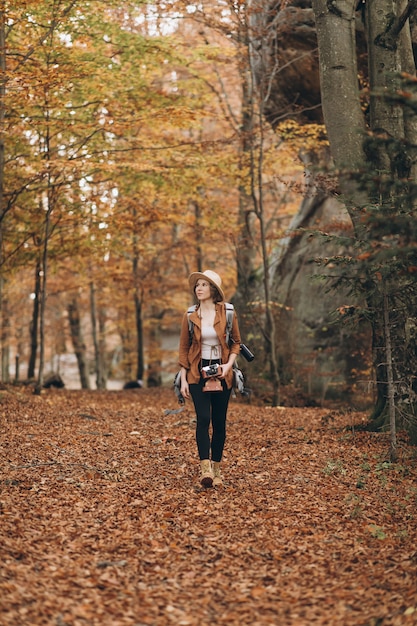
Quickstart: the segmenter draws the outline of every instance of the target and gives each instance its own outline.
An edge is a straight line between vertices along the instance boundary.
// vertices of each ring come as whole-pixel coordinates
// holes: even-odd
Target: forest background
[[[190,302],[186,277],[192,270],[213,267],[222,275],[227,294],[232,295],[236,285],[236,248],[239,244],[238,187],[247,184],[247,165],[242,161],[240,119],[242,106],[239,46],[227,31],[238,28],[229,15],[221,31],[218,21],[220,8],[215,6],[211,23],[199,24],[187,7],[147,5],[141,2],[30,2],[6,3],[2,18],[4,36],[2,114],[4,149],[3,206],[1,216],[2,260],[2,380],[33,379],[40,369],[65,375],[65,354],[76,353],[82,387],[105,387],[108,378],[161,382],[161,362],[166,372],[175,367],[175,342],[167,348],[162,337],[177,333],[182,313]],[[301,173],[294,149],[270,133],[266,154],[268,174],[271,244],[284,232],[279,225],[296,207],[295,194],[286,183]]]
[[[416,625],[416,448],[411,445],[417,410],[416,170],[417,112],[415,65],[415,0],[270,0],[149,3],[136,0],[0,0],[0,266],[1,352],[0,421],[1,614],[5,624],[107,625],[308,624]],[[253,395],[231,400],[223,468],[224,486],[201,489],[195,445],[195,417],[192,404],[177,407],[171,385],[176,368],[179,324],[190,301],[187,278],[191,270],[217,269],[237,310],[244,340],[257,355],[250,365],[239,358]],[[50,374],[61,375],[68,390],[43,389]],[[112,386],[139,379],[150,389],[114,391]]]
[[[372,84],[372,56],[363,11],[372,11],[372,3],[343,2],[325,17],[336,21],[327,32],[339,33],[347,22],[358,50],[348,58],[356,86],[346,83],[355,105],[346,107],[342,81],[331,96],[325,72],[325,53],[339,48],[323,37],[323,8],[319,2],[211,4],[54,0],[39,2],[23,1],[1,3],[1,126],[1,329],[2,381],[34,380],[39,393],[49,373],[64,375],[68,354],[75,353],[81,388],[106,388],[109,380],[144,380],[148,386],[171,382],[175,369],[179,321],[191,300],[186,281],[190,271],[212,268],[222,275],[227,296],[235,302],[245,339],[257,354],[257,360],[245,372],[255,396],[270,401],[318,403],[340,397],[362,408],[380,400],[387,405],[390,372],[409,406],[415,405],[415,378],[409,356],[415,349],[413,236],[415,212],[410,180],[414,180],[414,131],[398,137],[374,132],[376,116],[371,87],[382,88],[402,111],[408,103],[408,130],[411,126],[415,64],[387,66],[385,85]],[[387,4],[383,32],[393,40],[412,25],[413,2],[401,3],[393,24]],[[368,139],[366,168],[357,157],[360,127],[351,116],[357,111],[366,121],[362,129]],[[388,166],[382,160],[396,139],[409,159],[409,174],[399,173],[397,148],[391,150]],[[339,117],[332,115],[340,106],[349,114],[350,135],[345,133]],[[388,349],[399,352],[402,366],[392,373]],[[402,68],[408,91],[393,80],[394,71]],[[407,294],[407,304],[398,323],[399,293]],[[333,277],[340,290],[333,292],[323,274]],[[305,274],[293,279],[301,264]],[[342,322],[353,319],[353,331]],[[351,174],[360,171],[361,185]],[[383,310],[389,317],[375,319]]]

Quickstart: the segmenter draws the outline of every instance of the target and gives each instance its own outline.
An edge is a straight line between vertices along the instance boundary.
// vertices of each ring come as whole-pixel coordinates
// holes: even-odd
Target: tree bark
[[[366,204],[368,199],[366,195],[352,179],[352,173],[362,169],[365,163],[365,154],[363,148],[363,141],[365,134],[365,125],[363,113],[360,105],[356,51],[355,16],[356,0],[341,0],[330,3],[326,0],[313,0],[313,7],[316,19],[317,35],[319,51],[320,77],[323,115],[335,165],[340,174],[340,185],[345,202],[356,231],[360,225],[360,217],[357,208]]]
[[[8,383],[10,379],[10,315],[8,298],[3,295],[6,282],[1,276],[0,278],[0,288],[1,310],[1,366],[2,382]]]
[[[6,57],[5,46],[6,42],[5,37],[5,2],[1,0],[0,7],[0,216],[5,212],[4,203],[4,174],[5,160],[4,137],[5,103],[4,101],[6,92]],[[3,327],[7,316],[6,309],[6,305],[4,301],[4,287],[5,281],[1,275],[0,280],[1,287],[0,290],[0,311]],[[4,360],[6,356],[6,347],[2,345],[2,378],[3,382],[8,382],[8,371],[6,375]],[[3,252],[3,223],[1,220],[0,227],[0,265],[1,267]]]
[[[40,280],[39,326],[39,364],[37,380],[34,392],[36,395],[40,395],[43,386],[45,361],[45,337],[46,315],[47,288],[48,268],[48,261],[49,243],[51,227],[51,216],[53,208],[50,173],[48,171],[47,178],[47,186],[46,197],[47,209],[45,214],[44,227],[44,235],[40,270],[39,274]],[[49,135],[47,132],[47,158],[49,157]]]
[[[390,453],[391,461],[395,462],[397,459],[396,422],[395,413],[395,392],[394,385],[393,362],[391,338],[391,332],[389,314],[389,301],[386,292],[384,292],[383,305],[384,328],[387,372],[388,405],[389,407],[390,434]]]
[[[378,0],[378,8],[374,2],[367,3],[367,26],[369,39],[368,56],[370,91],[370,125],[372,130],[378,134],[386,133],[398,139],[404,137],[404,129],[403,108],[397,103],[391,103],[384,97],[389,91],[393,91],[398,88],[399,76],[401,69],[400,47],[390,48],[383,44],[382,36],[387,32],[387,17],[392,10],[392,0]],[[392,158],[383,148],[381,142],[379,150],[370,155],[376,170],[388,172],[392,170]]]
[[[256,252],[254,242],[252,224],[254,217],[252,200],[244,185],[239,186],[239,207],[238,220],[239,230],[236,254],[237,270],[237,287],[236,300],[242,304],[242,312],[246,307],[248,302],[252,300],[256,284],[254,273]],[[250,111],[253,107],[253,87],[251,79],[250,63],[247,57],[248,52],[247,48],[243,48],[246,60],[245,67],[242,71],[241,79],[242,103],[240,138],[240,159],[239,168],[242,173],[248,161],[251,147],[253,128],[253,115]]]
[[[106,389],[106,379],[105,356],[105,345],[102,336],[100,325],[100,321],[98,320],[96,300],[96,292],[94,283],[90,282],[90,307],[91,313],[92,333],[94,349],[95,359],[96,387],[98,389]]]
[[[82,389],[90,389],[90,384],[87,360],[86,355],[86,346],[83,337],[81,322],[80,318],[78,302],[75,295],[67,306],[70,329],[70,332],[79,370],[80,380]]]
[[[32,317],[30,325],[30,352],[27,377],[30,380],[35,377],[35,370],[37,354],[38,344],[39,316],[39,311],[41,295],[41,279],[40,275],[41,269],[41,265],[39,257],[37,259],[35,271],[35,286]]]
[[[410,140],[406,132],[411,132],[414,140],[414,120],[409,115],[406,123],[402,106],[385,97],[396,90],[404,61],[410,71],[411,38],[405,22],[393,43],[391,26],[398,16],[393,15],[393,0],[366,0],[366,26],[368,37],[368,56],[370,83],[370,126],[373,133],[364,143],[363,121],[356,78],[357,69],[353,26],[355,2],[312,0],[316,17],[320,62],[323,111],[333,157],[337,169],[342,172],[340,179],[342,191],[359,239],[373,241],[373,228],[370,222],[361,228],[361,212],[356,210],[371,205],[385,211],[390,207],[394,214],[401,209],[394,185],[395,180],[401,183],[409,176],[412,166],[409,161],[409,156],[402,147],[403,139]],[[388,366],[393,369],[396,380],[411,388],[408,363],[405,355],[407,342],[406,338],[407,312],[396,297],[391,299],[396,313],[395,337],[396,355],[389,364],[385,364],[386,336],[384,332],[383,295],[377,280],[371,276],[374,287],[368,298],[368,305],[373,317],[373,336],[374,362],[377,374],[378,397],[374,418],[382,415],[386,404],[388,379]],[[365,164],[372,172],[375,185],[365,193],[349,175],[360,172]],[[378,182],[381,174],[390,177],[394,184],[384,186]],[[398,13],[405,3],[396,3]],[[345,170],[348,176],[342,176]]]

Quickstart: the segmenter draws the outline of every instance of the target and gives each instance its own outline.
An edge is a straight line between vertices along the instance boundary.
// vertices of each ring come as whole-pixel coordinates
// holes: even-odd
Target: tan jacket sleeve
[[[179,351],[179,366],[188,369],[190,368],[189,355],[190,341],[190,337],[188,319],[188,315],[189,314],[185,313],[182,320],[181,330],[180,334]]]

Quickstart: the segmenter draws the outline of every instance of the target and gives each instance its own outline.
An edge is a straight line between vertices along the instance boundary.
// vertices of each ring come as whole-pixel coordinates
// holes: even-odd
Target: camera
[[[203,378],[207,378],[219,376],[221,373],[221,367],[219,364],[215,363],[216,364],[211,364],[202,368],[202,374]]]

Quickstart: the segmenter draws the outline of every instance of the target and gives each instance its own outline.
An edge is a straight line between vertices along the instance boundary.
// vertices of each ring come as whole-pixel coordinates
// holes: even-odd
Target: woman
[[[236,314],[234,314],[229,342],[227,342],[226,322],[227,322],[223,291],[221,287],[221,278],[216,272],[208,270],[203,272],[193,272],[189,278],[189,284],[198,302],[195,311],[189,315],[185,312],[182,323],[179,351],[179,364],[181,368],[181,393],[186,400],[192,397],[197,417],[196,434],[197,447],[201,464],[201,482],[204,487],[218,486],[222,484],[220,468],[226,436],[226,420],[228,405],[233,384],[233,364],[240,350],[240,335]],[[219,366],[216,376],[221,382],[221,391],[203,391],[208,379],[202,377],[202,368],[210,365]],[[192,340],[189,331],[189,319],[193,326]],[[212,426],[212,436],[210,440],[210,422]]]

